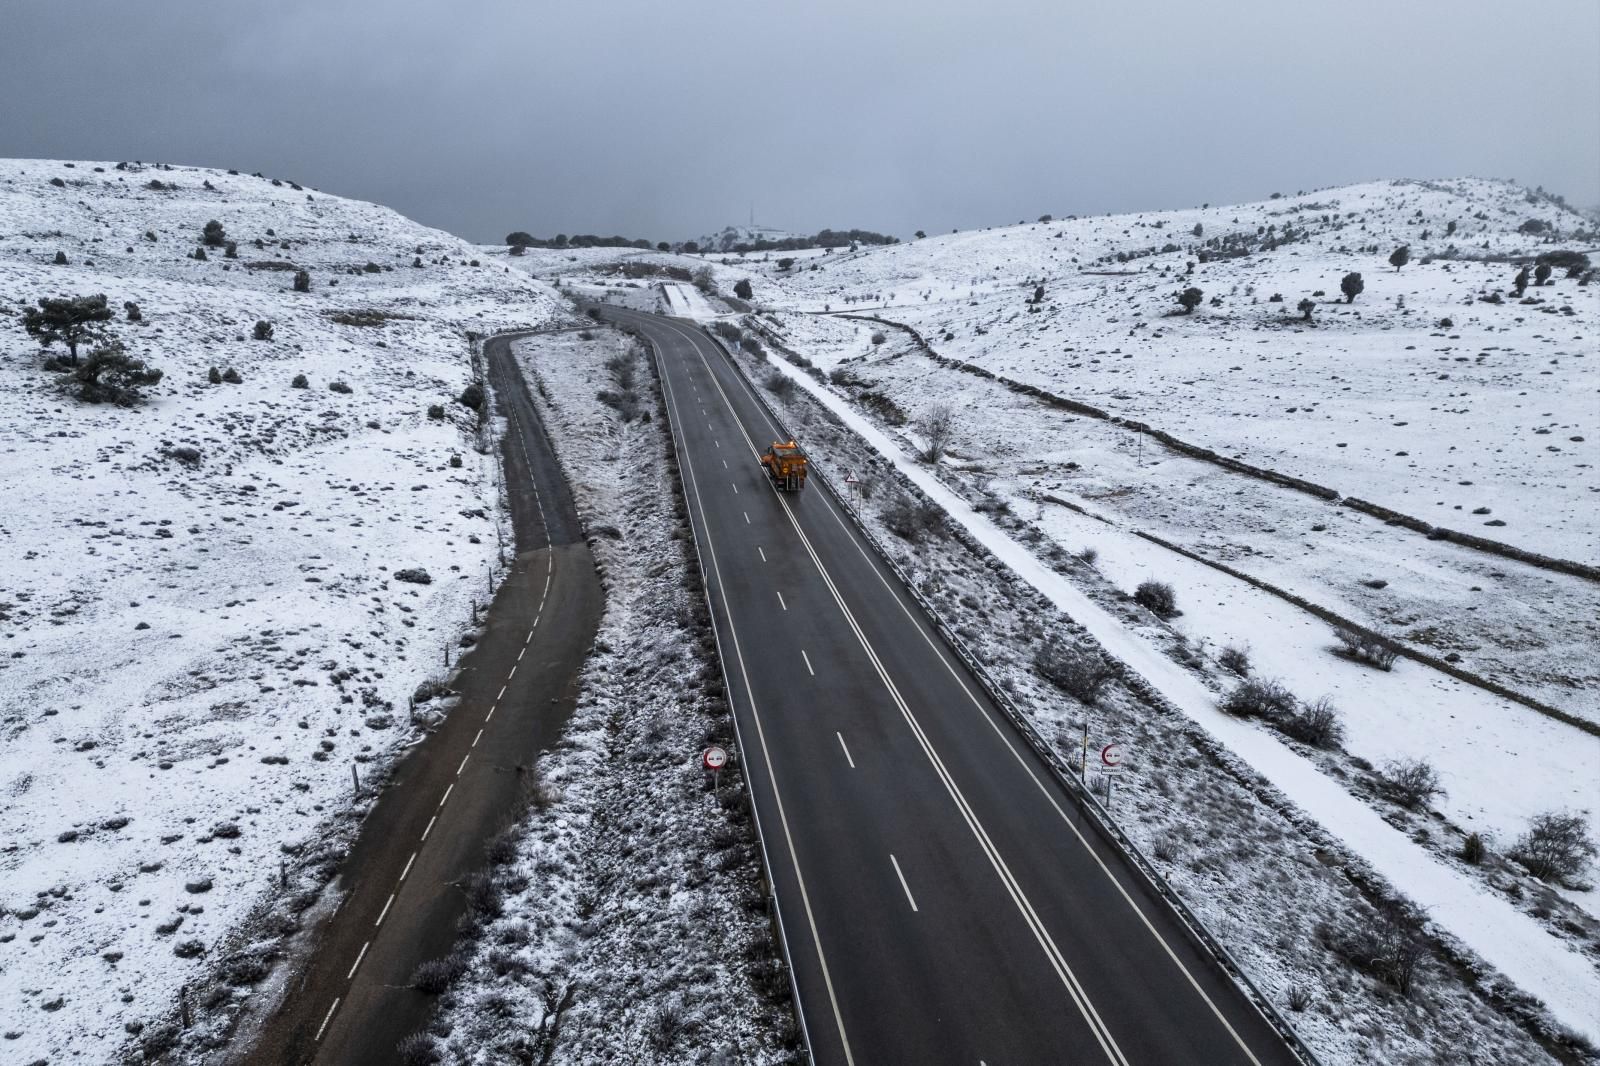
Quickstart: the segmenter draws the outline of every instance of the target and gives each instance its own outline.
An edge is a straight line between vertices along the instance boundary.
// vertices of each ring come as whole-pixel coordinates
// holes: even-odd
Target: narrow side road
[[[341,896],[301,971],[291,977],[282,1001],[234,1062],[389,1066],[397,1060],[396,1043],[426,1021],[433,999],[409,986],[417,965],[450,953],[466,902],[461,886],[483,863],[487,840],[516,819],[537,779],[533,769],[540,752],[556,742],[575,706],[578,675],[595,636],[603,604],[602,592],[567,486],[510,349],[515,334],[488,339],[485,352],[498,412],[508,420],[501,451],[516,543],[515,563],[489,608],[484,635],[461,662],[455,684],[461,702],[435,731],[406,755],[366,820],[332,887]]]

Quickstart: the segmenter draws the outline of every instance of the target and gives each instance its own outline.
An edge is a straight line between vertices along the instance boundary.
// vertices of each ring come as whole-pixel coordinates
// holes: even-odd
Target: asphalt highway
[[[489,606],[481,639],[461,663],[454,685],[462,699],[441,724],[401,761],[390,783],[372,807],[337,877],[338,906],[315,933],[314,949],[290,979],[277,1009],[232,1059],[239,1062],[352,1066],[393,1066],[398,1041],[424,1024],[434,1000],[410,986],[418,964],[451,953],[466,900],[460,885],[485,863],[484,845],[523,811],[539,753],[554,744],[571,713],[577,693],[577,676],[598,628],[603,594],[566,483],[504,336],[486,341],[485,354],[499,412],[508,422],[500,447],[515,536],[515,562]]]
[[[808,1036],[817,1063],[875,1066],[886,1064],[1280,1064],[1298,1061],[1260,1012],[1197,944],[1146,879],[1080,816],[1072,800],[989,700],[825,490],[814,484],[795,496],[775,492],[756,455],[781,434],[720,348],[690,322],[607,307],[605,318],[638,328],[655,348],[740,737],[740,752],[765,838]]]

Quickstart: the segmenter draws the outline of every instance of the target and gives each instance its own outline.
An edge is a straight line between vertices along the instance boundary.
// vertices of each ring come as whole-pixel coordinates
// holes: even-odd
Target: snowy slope
[[[128,1033],[172,1008],[176,988],[216,963],[231,929],[270,894],[281,864],[327,876],[349,819],[352,765],[370,780],[410,738],[406,699],[420,681],[435,674],[491,578],[499,512],[490,457],[475,452],[476,415],[453,399],[472,378],[465,331],[540,325],[558,312],[549,288],[522,273],[469,265],[477,249],[383,208],[261,178],[198,169],[0,160],[0,452],[0,730],[0,1021],[6,1061],[110,1061]],[[95,293],[139,304],[145,321],[110,324],[131,351],[166,373],[140,408],[92,406],[60,394],[21,324],[22,307],[38,297]],[[238,242],[237,259],[214,247],[205,262],[188,257],[211,218]],[[208,384],[208,368],[238,370],[242,384]],[[433,579],[426,585],[395,580],[396,570],[422,567]],[[311,291],[291,291],[292,272],[273,263],[308,269]],[[258,319],[274,323],[272,340],[249,340]],[[195,466],[167,454],[186,446],[202,453]]]
[[[822,269],[779,273],[771,263],[719,269],[719,279],[757,270],[757,302],[790,309],[849,311],[884,306],[887,317],[913,325],[945,355],[1162,427],[1231,455],[1283,470],[1436,522],[1556,555],[1593,562],[1600,558],[1600,514],[1594,465],[1600,436],[1600,377],[1594,348],[1600,291],[1556,274],[1550,286],[1529,288],[1523,304],[1508,293],[1516,266],[1473,258],[1600,247],[1592,222],[1541,195],[1499,181],[1459,180],[1447,182],[1379,182],[1236,206],[1079,219],[957,234],[815,261]],[[1195,314],[1172,317],[1175,292],[1193,284],[1206,298]],[[1365,288],[1352,305],[1343,302],[1339,280],[1350,271],[1362,272]],[[1232,239],[1251,241],[1247,257],[1200,262]],[[1397,273],[1387,258],[1398,245],[1409,245],[1412,261]],[[1298,322],[1297,301],[1310,297],[1317,305],[1310,328]],[[1528,219],[1553,228],[1559,239],[1518,231]],[[1042,311],[1028,313],[1036,284],[1046,286]],[[1474,302],[1502,289],[1503,304]]]

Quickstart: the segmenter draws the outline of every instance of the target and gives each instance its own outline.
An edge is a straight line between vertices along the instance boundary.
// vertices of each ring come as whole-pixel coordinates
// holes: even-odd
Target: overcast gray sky
[[[1271,0],[1115,0],[1111,3],[917,0],[589,0],[270,0],[6,0],[0,27],[0,155],[83,159],[142,159],[242,168],[389,205],[419,220],[486,242],[514,229],[686,239],[746,220],[804,231],[855,226],[902,235],[1004,223],[1037,216],[1180,207],[1383,177],[1498,176],[1542,185],[1581,206],[1600,205],[1600,4],[1592,0],[1354,0],[1309,4]]]

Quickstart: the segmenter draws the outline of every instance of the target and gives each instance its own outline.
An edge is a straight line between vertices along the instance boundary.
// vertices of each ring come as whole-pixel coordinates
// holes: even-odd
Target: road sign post
[[[1106,808],[1109,813],[1113,788],[1113,780],[1123,765],[1123,753],[1120,743],[1112,742],[1105,745],[1100,751],[1100,772],[1105,782]]]
[[[850,504],[855,515],[859,518],[860,509],[858,496],[859,490],[859,480],[854,476],[853,472],[847,472],[845,479],[845,483],[849,486],[850,494]]]
[[[711,746],[704,750],[702,757],[702,764],[705,771],[711,774],[713,781],[713,791],[716,792],[719,784],[720,770],[726,766],[728,759],[728,752],[720,746]]]

